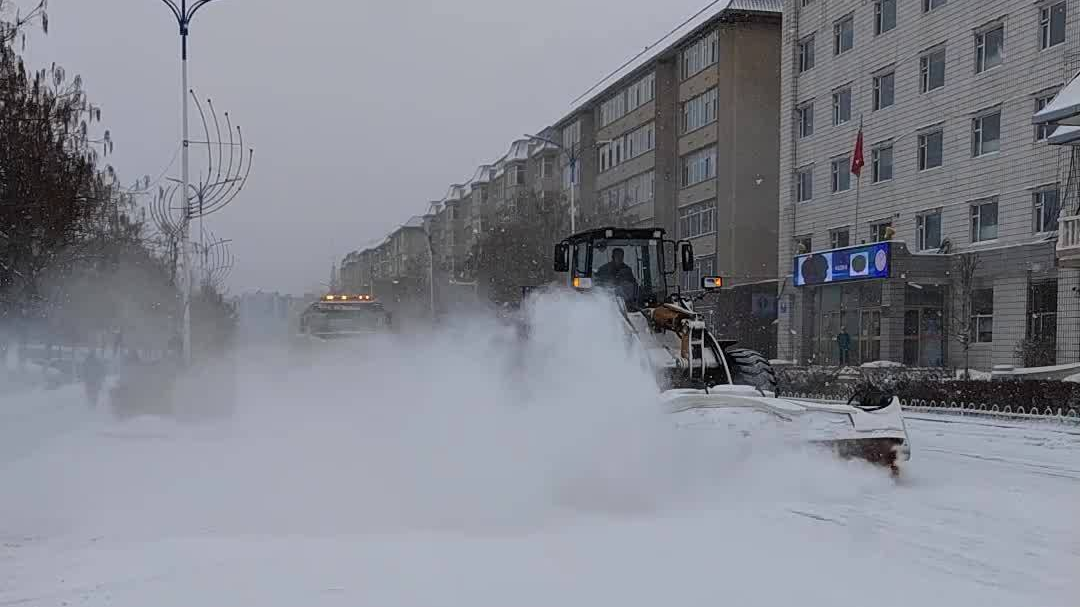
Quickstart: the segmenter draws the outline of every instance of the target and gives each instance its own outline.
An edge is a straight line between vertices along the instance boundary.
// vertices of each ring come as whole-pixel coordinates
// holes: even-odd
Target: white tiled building
[[[794,255],[893,238],[890,278],[796,288],[787,280],[780,299],[779,356],[800,361],[834,362],[837,358],[836,333],[845,326],[853,338],[852,361],[885,359],[920,365],[958,365],[959,346],[950,334],[962,298],[953,278],[956,253],[980,253],[971,313],[977,328],[971,358],[974,367],[1019,363],[1016,349],[1025,338],[1052,339],[1053,363],[1080,360],[1080,303],[1076,270],[1060,267],[1055,250],[1059,212],[1065,188],[1068,151],[1045,142],[1046,130],[1032,126],[1031,118],[1080,68],[1080,0],[784,0],[780,174],[789,184],[780,191],[780,266],[792,272]],[[852,153],[862,124],[866,164],[859,179],[850,173]]]

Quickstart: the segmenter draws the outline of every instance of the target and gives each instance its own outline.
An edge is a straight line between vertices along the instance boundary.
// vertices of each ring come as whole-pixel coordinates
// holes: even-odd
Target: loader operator
[[[611,260],[596,270],[595,277],[598,285],[607,284],[615,288],[628,303],[636,300],[637,282],[631,267],[624,263],[624,250],[617,247],[611,250]]]

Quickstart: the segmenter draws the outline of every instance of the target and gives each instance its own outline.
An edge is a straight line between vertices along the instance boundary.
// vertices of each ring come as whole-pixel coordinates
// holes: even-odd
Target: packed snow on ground
[[[742,606],[1075,606],[1080,595],[1080,534],[1074,505],[1080,503],[1080,434],[1075,427],[1008,424],[924,415],[909,421],[914,456],[898,483],[871,466],[760,443],[747,453],[718,427],[715,433],[677,431],[656,408],[652,384],[625,348],[614,311],[600,300],[545,298],[529,313],[535,327],[529,347],[516,350],[514,331],[475,320],[429,336],[334,347],[325,353],[243,352],[239,410],[228,420],[188,424],[148,416],[121,423],[83,405],[78,387],[0,400],[0,605],[223,606],[237,605],[524,606],[738,605]]]

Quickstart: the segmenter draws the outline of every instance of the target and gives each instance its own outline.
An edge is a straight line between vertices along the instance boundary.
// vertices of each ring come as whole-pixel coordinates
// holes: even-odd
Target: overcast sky
[[[229,284],[233,293],[256,289],[301,292],[329,279],[331,264],[426,209],[427,201],[442,198],[449,183],[467,180],[479,164],[499,158],[516,136],[545,127],[565,114],[571,101],[610,71],[703,6],[709,0],[363,0],[215,0],[198,13],[190,37],[190,82],[201,98],[211,97],[219,111],[228,110],[256,151],[252,177],[242,195],[207,224],[221,237],[232,238],[238,262]],[[161,0],[49,0],[50,35],[30,38],[26,57],[37,67],[54,61],[83,76],[92,101],[103,106],[103,120],[116,142],[111,160],[125,182],[161,175],[174,157],[180,132],[179,37],[174,19]],[[179,177],[178,159],[169,173]]]

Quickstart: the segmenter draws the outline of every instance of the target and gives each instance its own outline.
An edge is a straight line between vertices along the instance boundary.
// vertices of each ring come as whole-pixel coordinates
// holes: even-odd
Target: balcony
[[[1074,268],[1080,268],[1080,214],[1059,217],[1059,224],[1057,250],[1057,257],[1061,267]]]

